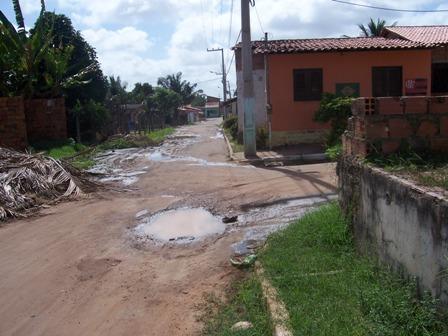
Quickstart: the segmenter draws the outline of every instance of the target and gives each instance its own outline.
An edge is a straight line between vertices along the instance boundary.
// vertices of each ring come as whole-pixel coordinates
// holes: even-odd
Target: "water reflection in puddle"
[[[180,242],[187,242],[206,237],[211,235],[224,233],[226,226],[222,223],[221,219],[215,216],[206,210],[201,208],[189,209],[191,208],[183,208],[181,209],[171,210],[159,213],[146,219],[136,227],[136,234],[141,238],[146,237],[158,241],[167,242],[171,241]]]

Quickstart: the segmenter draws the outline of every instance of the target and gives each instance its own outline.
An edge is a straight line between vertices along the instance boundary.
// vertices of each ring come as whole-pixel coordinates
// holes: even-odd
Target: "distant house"
[[[203,107],[204,115],[205,118],[216,118],[221,116],[220,103],[220,99],[216,97],[208,96],[207,97],[205,107]]]
[[[323,93],[327,92],[342,95],[367,96],[439,95],[448,93],[448,26],[403,26],[399,27],[387,27],[381,37],[330,38],[258,41],[253,42],[253,55],[256,125],[267,129],[270,122],[272,131],[272,145],[278,145],[304,143],[316,143],[324,141],[328,126],[315,122],[313,118]],[[240,46],[235,46],[236,60],[239,120],[239,129],[243,131],[243,89]]]
[[[238,114],[238,110],[237,97],[234,98],[230,99],[229,99],[224,103],[222,103],[223,114],[228,117],[231,116],[236,115]]]
[[[199,121],[202,110],[199,108],[192,107],[191,105],[186,105],[188,106],[183,106],[178,109],[179,123],[182,124],[192,124]]]

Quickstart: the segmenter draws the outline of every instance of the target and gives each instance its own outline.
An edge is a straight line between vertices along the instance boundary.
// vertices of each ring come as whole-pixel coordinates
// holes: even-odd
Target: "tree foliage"
[[[188,81],[182,79],[182,72],[178,72],[178,73],[159,78],[158,81],[158,85],[165,89],[169,89],[175,92],[180,95],[181,99],[181,103],[184,105],[190,104],[194,100],[195,96],[195,90],[198,84],[193,84]]]
[[[53,40],[53,22],[49,25],[51,29],[38,19],[31,35],[25,31],[25,24],[18,0],[13,1],[18,28],[17,30],[4,14],[0,10],[0,78],[1,82],[0,91],[1,96],[22,95],[28,98],[41,97],[54,97],[61,96],[64,90],[87,83],[85,77],[93,68],[92,64],[84,67],[80,67],[77,71],[69,72],[70,61],[74,48],[70,45],[54,45]],[[45,3],[41,0],[42,6],[41,16],[44,14]]]
[[[376,22],[371,18],[368,24],[366,25],[362,24],[358,24],[358,26],[361,31],[361,36],[366,37],[377,37],[381,36],[384,29],[387,25],[386,21],[383,19],[378,18]],[[391,26],[395,26],[398,22],[394,22]]]
[[[331,127],[331,130],[327,140],[327,145],[332,146],[340,142],[342,134],[343,134],[347,127],[348,119],[351,115],[351,106],[353,99],[352,97],[337,96],[336,94],[324,93],[319,108],[314,117],[315,121],[323,123],[330,123]]]

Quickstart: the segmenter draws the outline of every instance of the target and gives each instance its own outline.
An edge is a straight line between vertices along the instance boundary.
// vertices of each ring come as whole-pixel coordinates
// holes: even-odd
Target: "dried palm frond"
[[[82,177],[80,172],[64,163],[42,155],[36,155],[18,152],[0,147],[0,221],[4,220],[8,217],[14,217],[23,216],[28,209],[32,208],[48,201],[55,201],[61,198],[83,196],[83,192],[79,186],[83,184],[89,185],[89,182]]]

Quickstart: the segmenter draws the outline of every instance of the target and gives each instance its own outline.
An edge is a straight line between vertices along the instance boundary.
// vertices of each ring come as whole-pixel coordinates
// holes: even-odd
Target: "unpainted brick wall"
[[[64,98],[59,98],[55,99],[34,99],[25,101],[25,110],[27,129],[28,138],[30,142],[44,140],[53,140],[64,139],[68,137],[67,128],[67,119],[66,115],[65,102]]]
[[[397,152],[400,148],[409,147],[418,150],[430,150],[434,152],[441,152],[448,153],[448,96],[430,97],[423,97],[379,98],[359,98],[354,101],[352,107],[353,116],[349,119],[348,128],[343,137],[343,143],[344,155],[351,156],[364,157],[371,153],[391,154]]]
[[[0,147],[4,147],[18,149],[24,149],[27,145],[27,135],[23,97],[0,97]]]

